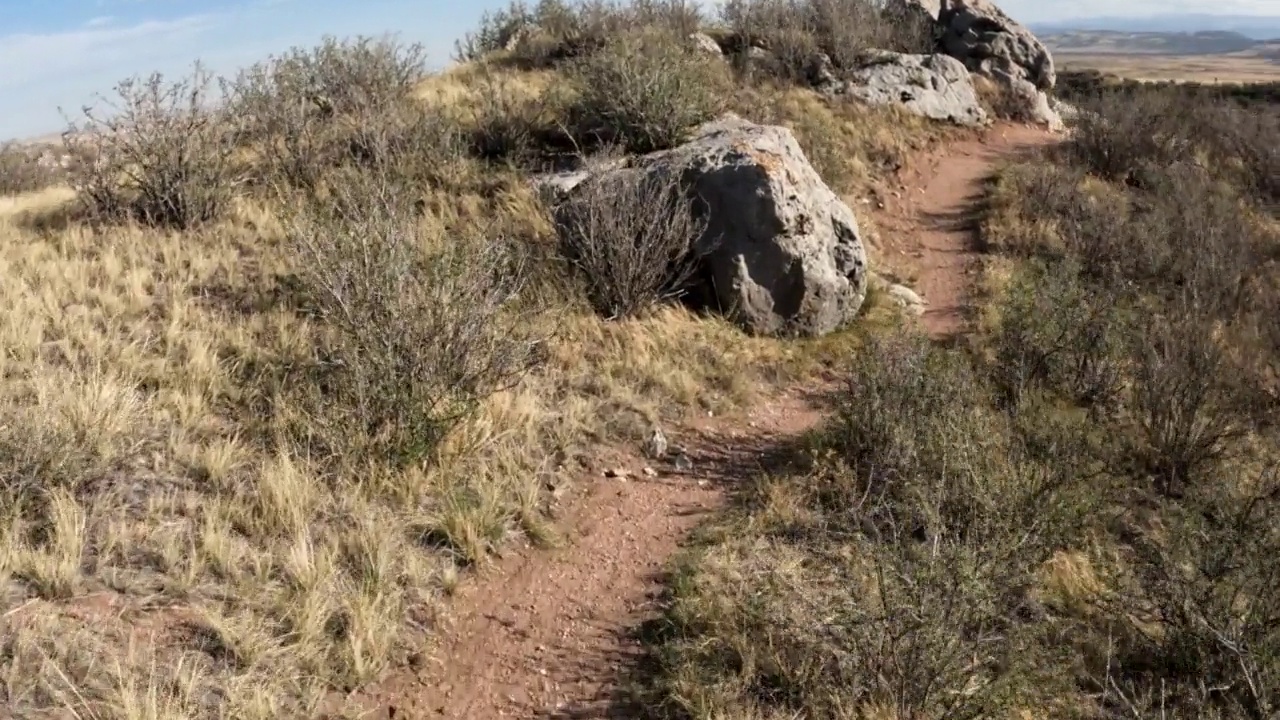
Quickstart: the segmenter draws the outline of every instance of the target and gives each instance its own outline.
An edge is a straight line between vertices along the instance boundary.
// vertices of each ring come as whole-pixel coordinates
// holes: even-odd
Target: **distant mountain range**
[[[1145,17],[1097,17],[1050,23],[1031,24],[1032,31],[1040,35],[1052,35],[1080,31],[1104,31],[1126,33],[1234,33],[1255,41],[1280,40],[1280,16],[1217,15],[1201,14],[1169,14]]]
[[[1060,54],[1095,54],[1203,55],[1243,54],[1280,59],[1280,41],[1255,40],[1239,33],[1222,31],[1187,32],[1134,32],[1099,30],[1074,30],[1054,33],[1042,33],[1038,36],[1052,52]],[[1280,66],[1276,77],[1280,80]]]

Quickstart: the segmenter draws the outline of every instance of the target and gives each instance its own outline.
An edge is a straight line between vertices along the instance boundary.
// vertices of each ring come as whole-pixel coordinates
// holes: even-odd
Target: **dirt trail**
[[[441,630],[441,646],[416,676],[393,677],[370,694],[378,709],[373,718],[441,718],[477,720],[496,718],[549,718],[574,719],[638,717],[616,697],[621,677],[642,652],[631,631],[655,612],[661,572],[689,530],[725,503],[728,487],[769,468],[790,441],[825,417],[820,399],[796,391],[774,399],[748,415],[702,419],[673,433],[672,442],[683,446],[692,460],[692,470],[677,472],[668,465],[654,462],[658,477],[645,475],[646,461],[634,454],[616,455],[598,463],[596,474],[584,481],[591,488],[564,520],[564,545],[556,550],[519,550],[469,580],[450,603],[453,620]],[[885,237],[897,237],[895,248],[918,256],[918,290],[931,305],[922,320],[931,334],[947,335],[962,326],[967,267],[974,256],[970,219],[984,180],[1000,158],[1052,140],[1046,132],[1005,125],[993,129],[980,139],[955,144],[910,163],[900,174],[906,188],[874,216]],[[627,479],[605,478],[599,469],[625,469]]]
[[[936,338],[952,336],[963,328],[967,304],[966,298],[977,253],[974,244],[974,233],[985,185],[997,164],[1006,159],[1055,142],[1061,137],[1039,128],[1010,124],[998,124],[977,138],[954,143],[916,158],[899,173],[900,192],[883,198],[884,207],[872,213],[883,238],[882,252],[904,254],[912,258],[917,275],[913,287],[928,304],[922,319],[925,329]]]

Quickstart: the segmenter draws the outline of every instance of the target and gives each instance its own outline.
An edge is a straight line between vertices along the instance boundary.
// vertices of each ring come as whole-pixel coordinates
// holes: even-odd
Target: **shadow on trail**
[[[671,568],[663,568],[650,575],[651,586],[661,589],[647,596],[644,620],[630,627],[609,629],[617,641],[598,653],[565,652],[548,647],[546,665],[556,671],[547,673],[602,688],[598,696],[553,709],[526,708],[519,716],[541,720],[654,720],[665,716],[654,691],[654,679],[661,675],[660,661],[651,651],[676,631],[664,614],[670,602]],[[753,428],[751,432],[701,431],[682,436],[680,444],[693,465],[687,472],[675,473],[669,463],[655,466],[662,475],[654,479],[640,478],[634,482],[686,482],[711,483],[724,489],[733,505],[744,503],[760,477],[802,470],[808,466],[815,430],[787,433],[768,428]],[[807,393],[804,399],[825,412],[832,407],[838,388]]]

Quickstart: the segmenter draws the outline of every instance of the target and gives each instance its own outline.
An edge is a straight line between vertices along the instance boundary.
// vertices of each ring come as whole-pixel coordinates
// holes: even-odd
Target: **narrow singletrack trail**
[[[987,182],[1000,163],[1058,141],[1062,137],[1040,128],[1006,123],[997,124],[977,138],[948,144],[916,158],[899,172],[900,194],[884,198],[884,207],[870,214],[879,228],[888,252],[902,253],[915,258],[916,290],[927,303],[922,322],[928,334],[939,339],[954,336],[964,328],[968,306],[968,294],[977,258],[976,231]]]
[[[827,414],[821,399],[811,390],[784,393],[746,414],[702,419],[669,432],[672,442],[685,448],[693,467],[679,473],[667,463],[647,461],[635,453],[616,453],[603,459],[584,483],[588,488],[562,520],[562,546],[551,550],[519,549],[467,579],[453,599],[434,656],[415,673],[399,673],[367,692],[372,718],[447,718],[456,720],[634,718],[641,714],[618,698],[622,677],[641,658],[642,650],[632,631],[659,611],[660,574],[691,529],[725,504],[729,489],[772,467],[801,434],[819,424]],[[1003,124],[986,131],[981,138],[954,143],[917,157],[899,172],[905,190],[872,215],[885,239],[917,258],[917,289],[929,304],[922,321],[928,332],[940,338],[962,329],[970,266],[975,257],[973,222],[984,184],[999,162],[1019,152],[1050,143],[1056,136],[1033,128]],[[627,478],[604,477],[605,468],[625,470]],[[647,465],[658,471],[654,478],[643,472]]]

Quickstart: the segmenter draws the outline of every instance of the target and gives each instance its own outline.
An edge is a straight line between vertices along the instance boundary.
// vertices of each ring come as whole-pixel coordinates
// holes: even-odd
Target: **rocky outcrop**
[[[695,32],[688,35],[688,40],[691,46],[697,51],[706,55],[716,57],[722,57],[724,53],[717,41],[708,34],[701,32]]]
[[[1065,124],[1053,105],[1048,95],[1027,81],[1019,78],[1007,79],[1009,100],[1014,110],[1015,118],[1022,121],[1042,125],[1053,131],[1060,131],[1065,128]]]
[[[916,6],[918,12],[936,18],[940,28],[942,49],[949,55],[961,61],[971,72],[983,75],[1001,84],[1023,119],[1060,129],[1063,123],[1053,108],[1046,93],[1056,85],[1056,70],[1051,53],[1029,30],[1006,14],[991,0],[893,0],[898,3]]]
[[[837,87],[839,92],[871,104],[882,105],[897,104],[918,115],[968,126],[982,126],[989,120],[982,107],[968,71],[960,61],[945,55],[909,55],[887,52],[881,52],[867,58],[866,64],[846,75],[846,79]]]
[[[1052,90],[1056,83],[1056,70],[1050,52],[1028,29],[1015,21],[990,0],[952,0],[942,3],[938,19],[944,30],[942,42],[947,53],[960,60],[971,70],[997,79],[1016,78],[1026,80],[1042,91]]]
[[[691,211],[701,213],[707,228],[694,249],[705,257],[702,284],[696,291],[751,334],[817,336],[830,333],[854,319],[867,293],[867,260],[858,223],[852,211],[823,181],[804,155],[792,132],[784,127],[759,125],[732,115],[700,127],[691,140],[677,148],[631,159],[627,166],[608,169],[587,178],[573,177],[568,184],[559,179],[553,193],[570,193],[588,183],[609,181],[611,173],[638,172],[682,180],[692,193]]]

